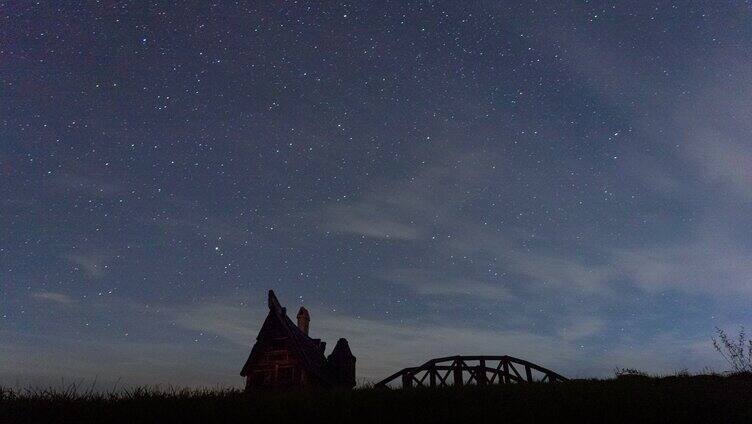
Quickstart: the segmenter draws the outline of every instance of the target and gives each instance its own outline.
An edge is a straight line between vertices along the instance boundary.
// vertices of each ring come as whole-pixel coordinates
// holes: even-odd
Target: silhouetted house
[[[270,289],[268,302],[269,312],[262,326],[249,356],[240,374],[246,378],[246,390],[261,388],[275,388],[298,387],[351,388],[355,386],[355,358],[349,348],[347,340],[343,338],[339,339],[331,354],[325,358],[325,342],[309,337],[310,313],[302,306],[297,315],[297,325],[286,315],[286,308],[281,306],[274,293]]]

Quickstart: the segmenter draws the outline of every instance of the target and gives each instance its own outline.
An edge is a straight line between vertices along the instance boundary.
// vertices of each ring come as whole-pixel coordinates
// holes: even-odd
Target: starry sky
[[[267,289],[273,289],[290,312],[304,304],[311,312],[311,335],[326,339],[330,351],[338,337],[346,337],[358,361],[358,379],[376,380],[396,370],[448,354],[510,354],[574,377],[607,376],[620,366],[660,373],[725,367],[709,342],[715,327],[732,330],[752,320],[752,7],[747,1],[540,1],[160,2],[104,0],[95,2],[0,2],[0,384],[25,386],[94,381],[101,386],[151,384],[243,386],[239,373],[265,315]]]

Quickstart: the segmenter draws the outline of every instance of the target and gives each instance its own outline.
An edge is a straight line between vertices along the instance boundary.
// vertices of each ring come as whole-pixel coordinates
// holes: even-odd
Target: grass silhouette
[[[603,380],[575,380],[553,384],[541,383],[478,387],[397,390],[362,388],[350,391],[307,391],[246,394],[236,389],[207,389],[203,390],[146,388],[122,389],[115,393],[79,392],[75,386],[60,390],[32,390],[14,391],[0,388],[0,423],[53,423],[230,422],[310,423],[317,422],[340,423],[426,423],[449,422],[465,423],[532,422],[640,422],[703,422],[752,423],[752,378],[749,374],[652,377],[625,373],[616,378]]]

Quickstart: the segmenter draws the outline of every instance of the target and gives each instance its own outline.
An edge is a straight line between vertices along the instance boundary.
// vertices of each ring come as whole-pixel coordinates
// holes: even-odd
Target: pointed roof
[[[286,314],[286,308],[281,306],[273,291],[269,289],[268,298],[269,313],[267,316],[257,338],[257,342],[263,333],[265,328],[269,328],[275,321],[291,342],[292,348],[298,355],[305,369],[310,373],[319,378],[322,384],[330,386],[334,383],[328,375],[324,372],[323,368],[326,363],[326,359],[324,355],[324,350],[320,339],[312,339],[301,331],[297,326]],[[240,374],[245,377],[249,372],[254,359],[261,353],[257,350],[258,342],[253,348]]]
[[[336,344],[332,352],[329,356],[329,360],[354,360],[355,358],[350,349],[347,340],[341,337]]]

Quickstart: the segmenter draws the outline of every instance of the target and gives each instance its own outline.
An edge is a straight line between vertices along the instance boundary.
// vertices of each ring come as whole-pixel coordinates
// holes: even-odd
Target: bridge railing
[[[417,367],[409,367],[397,372],[377,383],[375,387],[392,387],[399,382],[402,388],[421,387],[441,387],[456,386],[544,382],[555,382],[566,381],[566,378],[555,372],[524,360],[505,355],[503,356],[456,356],[432,359]]]

